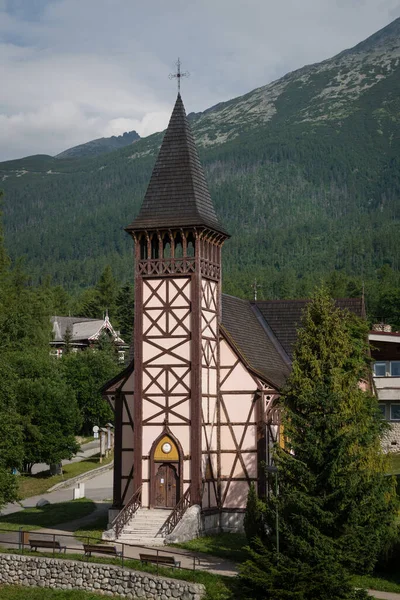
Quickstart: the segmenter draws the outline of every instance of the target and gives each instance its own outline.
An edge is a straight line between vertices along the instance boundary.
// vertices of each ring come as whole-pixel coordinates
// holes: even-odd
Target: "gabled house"
[[[119,332],[114,329],[107,314],[103,319],[94,319],[79,317],[52,316],[51,320],[53,327],[53,339],[50,343],[52,355],[60,357],[65,349],[67,343],[70,347],[71,351],[76,352],[88,348],[94,348],[103,334],[109,336],[118,350],[119,361],[124,362],[125,356],[129,348],[128,344],[120,337]]]

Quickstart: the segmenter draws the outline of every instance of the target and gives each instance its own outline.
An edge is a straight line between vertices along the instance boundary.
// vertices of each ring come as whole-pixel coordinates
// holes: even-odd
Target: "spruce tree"
[[[247,587],[249,598],[271,598],[326,599],[362,597],[362,592],[354,592],[350,580],[350,572],[371,572],[381,548],[392,526],[396,512],[394,481],[385,475],[386,461],[380,446],[380,439],[385,426],[379,415],[376,398],[368,391],[369,369],[366,325],[354,316],[338,310],[324,290],[319,290],[306,309],[295,350],[292,371],[280,400],[285,437],[285,447],[276,447],[275,458],[279,476],[279,494],[275,495],[272,487],[265,514],[267,541],[251,549],[251,558],[243,567],[241,577]],[[276,510],[279,516],[279,556],[276,552]]]
[[[263,516],[264,518],[264,503],[258,498],[254,483],[252,483],[250,487],[247,500],[246,511],[244,519],[244,530],[248,541],[250,545],[253,545],[255,538],[259,537],[263,538],[265,534],[264,523]]]

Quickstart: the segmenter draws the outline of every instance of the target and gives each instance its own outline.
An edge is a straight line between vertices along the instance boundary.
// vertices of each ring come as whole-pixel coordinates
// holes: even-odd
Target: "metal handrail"
[[[134,515],[141,506],[141,498],[142,486],[140,486],[133,495],[128,502],[124,507],[118,514],[112,522],[112,527],[115,531],[116,539],[122,531],[124,527]]]
[[[175,528],[178,523],[182,518],[184,514],[191,504],[190,485],[185,492],[182,497],[176,505],[169,516],[161,527],[157,535],[161,535],[165,536],[170,534]]]

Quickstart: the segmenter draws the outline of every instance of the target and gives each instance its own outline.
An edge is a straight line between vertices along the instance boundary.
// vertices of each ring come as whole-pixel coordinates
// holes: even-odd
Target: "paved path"
[[[84,482],[85,488],[85,497],[97,502],[111,501],[113,490],[113,470],[112,469],[102,473],[95,477]],[[51,503],[65,502],[73,499],[73,490],[74,486],[73,486],[36,496],[27,498],[18,503],[11,503],[5,506],[0,515],[5,515],[20,511],[24,508],[28,508],[35,507],[39,499],[43,498],[47,500]]]
[[[61,465],[66,465],[72,463],[81,461],[94,455],[100,453],[100,443],[98,439],[81,446],[81,450],[70,460],[63,460]],[[36,474],[43,471],[49,470],[49,465],[44,463],[37,463],[33,465],[32,474]]]
[[[387,592],[372,590],[368,590],[369,595],[375,598],[382,600],[400,600],[400,594],[398,593]]]

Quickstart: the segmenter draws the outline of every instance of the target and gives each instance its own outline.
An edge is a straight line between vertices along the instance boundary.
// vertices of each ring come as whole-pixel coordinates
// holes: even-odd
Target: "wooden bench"
[[[122,552],[117,550],[114,546],[95,544],[83,544],[84,554],[90,557],[92,553],[97,553],[110,555],[120,557],[122,556]]]
[[[179,569],[181,565],[181,561],[176,561],[175,556],[165,555],[140,554],[139,555],[141,562],[158,564],[159,565],[173,567],[179,567]]]
[[[66,550],[66,546],[61,546],[59,542],[54,540],[48,540],[30,539],[29,542],[31,549],[37,551],[37,547],[42,548],[50,549],[54,550],[55,549],[61,552],[63,549],[65,554]]]

